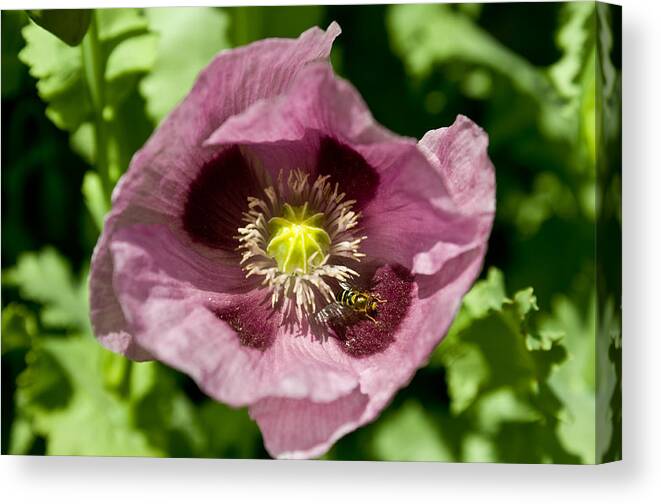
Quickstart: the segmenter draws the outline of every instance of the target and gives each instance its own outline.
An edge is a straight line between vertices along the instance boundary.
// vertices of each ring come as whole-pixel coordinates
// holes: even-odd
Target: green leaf
[[[424,4],[426,5],[397,5],[390,8],[387,20],[395,51],[400,54],[411,73],[420,78],[427,77],[435,65],[458,59],[487,67],[497,72],[506,74],[518,88],[532,96],[548,93],[548,82],[540,71],[515,53],[506,48],[493,37],[474,23],[470,17],[445,5]]]
[[[548,69],[551,79],[559,93],[563,96],[569,98],[578,98],[581,93],[582,89],[580,80],[588,59],[593,52],[595,46],[596,18],[596,4],[591,2],[571,2],[562,5],[561,20],[556,35],[556,42],[558,47],[562,52],[561,58]]]
[[[526,316],[530,313],[539,310],[537,303],[537,299],[533,292],[533,289],[531,287],[518,291],[514,296],[513,304],[521,320],[525,320]]]
[[[554,217],[560,217],[568,221],[577,216],[579,208],[578,201],[570,186],[562,182],[558,176],[552,172],[545,171],[535,176],[531,193],[523,193],[511,191],[507,195],[502,208],[502,214],[516,225],[518,232],[524,236],[535,235],[546,221]]]
[[[512,387],[517,393],[534,394],[540,383],[545,381],[552,366],[563,361],[565,354],[557,339],[545,332],[543,337],[530,328],[530,315],[538,310],[536,298],[530,288],[515,293],[513,301],[504,296],[505,291],[503,275],[492,267],[486,280],[478,282],[466,296],[460,313],[437,353],[437,358],[446,366],[448,384],[452,411],[456,414],[463,412],[484,395],[502,387]]]
[[[52,248],[46,248],[38,253],[27,253],[20,256],[16,266],[4,272],[3,277],[3,283],[17,286],[20,294],[23,299],[34,301],[44,305],[40,315],[44,324],[57,327],[69,326],[85,330],[89,328],[86,275],[82,275],[83,280],[74,280],[70,267],[64,258]]]
[[[596,81],[596,69],[595,64],[596,52],[597,4],[590,2],[573,2],[563,4],[555,42],[562,53],[561,58],[548,68],[548,74],[558,93],[566,99],[564,108],[558,112],[568,117],[579,117],[581,135],[584,140],[584,149],[590,159],[591,163],[579,163],[575,166],[589,175],[593,173],[596,152],[595,111]],[[584,208],[589,212],[595,205],[588,205]],[[588,187],[589,191],[594,195],[594,187]]]
[[[535,422],[542,419],[542,415],[536,407],[511,388],[503,388],[486,393],[476,405],[475,412],[476,420],[481,432],[496,433],[503,423],[508,422]]]
[[[90,163],[95,161],[94,128],[92,124],[93,112],[90,89],[85,76],[81,49],[68,46],[52,34],[33,23],[21,30],[27,46],[19,53],[19,59],[29,67],[30,74],[38,80],[37,87],[40,96],[47,104],[46,115],[60,128],[71,132],[71,147]],[[102,112],[106,121],[110,122],[110,132],[116,132],[113,121],[118,110],[135,89],[139,78],[151,69],[155,58],[156,35],[147,33],[148,22],[139,9],[100,9],[95,12],[101,46],[101,66],[104,70],[105,106]],[[124,149],[114,144],[116,137],[111,137],[108,142],[115,151]],[[121,172],[127,167],[122,165]]]
[[[503,305],[510,302],[506,295],[504,283],[504,276],[502,272],[495,268],[490,268],[485,281],[477,282],[466,296],[464,300],[464,306],[472,318],[479,318],[485,316],[491,310],[497,311],[502,309]]]
[[[508,81],[517,92],[532,100],[540,109],[538,120],[543,130],[551,137],[574,142],[578,129],[577,116],[567,113],[569,100],[557,91],[546,69],[536,67],[501,43],[487,31],[479,26],[469,15],[448,5],[431,4],[417,5],[392,5],[388,11],[387,23],[394,50],[402,58],[409,73],[418,79],[427,79],[438,65],[446,65],[458,62],[481,67]],[[465,82],[463,87],[471,95],[482,95],[489,86],[483,85],[485,80],[483,73],[477,87],[472,82]],[[567,69],[563,66],[560,73],[567,74]]]
[[[59,128],[74,132],[84,121],[89,119],[91,112],[91,107],[83,78],[81,66],[81,49],[71,47],[47,31],[34,24],[29,24],[23,28],[22,33],[26,43],[25,47],[19,54],[19,59],[29,67],[30,75],[37,79],[37,88],[40,96],[48,105],[46,114]]]
[[[503,273],[495,268],[490,268],[484,281],[477,282],[463,299],[462,306],[448,332],[448,337],[443,341],[442,350],[440,346],[432,355],[430,362],[432,366],[441,366],[447,364],[448,359],[452,360],[458,356],[454,353],[460,349],[448,343],[450,335],[462,331],[471,325],[475,319],[481,318],[488,314],[490,310],[499,311],[505,303],[509,303],[505,290]],[[466,355],[466,361],[458,361],[457,365],[466,366],[478,373],[484,368],[478,354],[470,356]],[[476,381],[466,381],[465,386],[470,390],[475,386]],[[457,386],[461,386],[458,382]]]
[[[23,401],[25,405],[31,405],[48,410],[56,410],[65,408],[71,399],[73,392],[72,385],[68,375],[58,359],[52,354],[41,350],[42,336],[33,345],[26,357],[26,368],[18,377],[16,382],[18,389],[16,398],[18,402]]]
[[[595,427],[596,417],[595,388],[596,302],[594,298],[591,300],[589,309],[585,315],[566,297],[560,297],[554,301],[552,315],[542,325],[545,330],[566,333],[564,340],[568,353],[568,359],[549,379],[550,386],[563,403],[563,409],[560,414],[561,419],[558,430],[559,439],[566,448],[580,455],[584,463],[595,463]]]
[[[92,166],[95,162],[94,127],[90,122],[82,124],[75,132],[73,132],[70,137],[70,145],[73,151],[74,151],[85,161]]]
[[[3,355],[7,352],[20,348],[25,349],[30,348],[32,339],[37,333],[38,328],[35,316],[25,307],[18,304],[12,303],[2,309],[2,328],[1,351]]]
[[[208,401],[201,406],[199,413],[200,419],[207,438],[207,442],[204,456],[218,458],[246,458],[253,457],[261,443],[261,435],[255,422],[251,420],[245,408],[239,409],[234,409],[219,403]]]
[[[82,191],[86,205],[99,231],[103,229],[105,215],[109,209],[103,191],[101,180],[99,176],[96,172],[88,171],[83,178]]]
[[[103,383],[106,389],[114,391],[125,395],[129,389],[130,383],[132,362],[122,355],[109,352],[104,352],[101,361],[100,371],[103,377]]]
[[[112,42],[117,40],[121,40],[129,36],[145,33],[148,28],[148,24],[147,20],[143,15],[140,9],[134,8],[111,8],[109,9],[97,9],[95,12],[99,26],[99,38],[105,42]]]
[[[143,73],[150,71],[155,61],[158,38],[155,34],[147,33],[141,35],[126,39],[120,42],[113,50],[108,59],[106,67],[105,78],[108,82],[130,74]]]
[[[206,7],[195,8],[155,8],[146,10],[150,28],[159,35],[158,52],[153,69],[140,83],[140,91],[146,100],[149,116],[158,123],[185,95],[190,89],[199,71],[209,63],[217,52],[230,46],[227,36],[228,17],[225,12]]]
[[[11,11],[3,10],[0,14],[1,32],[0,30],[1,39],[0,50],[1,48],[0,66],[2,100],[14,98],[20,90],[24,77],[24,68],[21,62],[18,58],[18,54],[22,47],[24,42],[21,34],[21,30],[24,24],[28,22],[22,12],[18,11]]]
[[[512,461],[518,457],[520,462],[536,462],[542,460],[545,450],[539,449],[535,446],[545,431],[544,414],[530,401],[510,388],[503,388],[486,393],[477,403],[472,410],[458,417],[457,422],[462,422],[464,427],[462,443],[463,460],[467,462],[495,462],[507,460]],[[510,430],[513,425],[520,426],[521,438],[506,441],[508,446],[502,447],[503,439],[510,435]],[[527,448],[522,451],[510,449],[515,445],[521,445]]]
[[[511,297],[507,297],[502,273],[491,268],[485,280],[477,282],[466,296],[461,309],[445,340],[433,356],[432,363],[441,363],[445,368],[451,412],[457,420],[462,422],[463,430],[456,433],[461,442],[463,460],[474,461],[541,462],[576,463],[581,462],[577,447],[561,443],[562,421],[565,409],[564,398],[551,383],[567,365],[567,352],[564,346],[566,327],[539,322],[537,298],[531,288],[520,290]]]
[[[417,402],[409,401],[396,410],[390,415],[379,422],[378,427],[373,439],[375,457],[380,460],[403,461],[454,461],[454,456],[450,448],[441,437],[433,420]]]
[[[33,430],[30,421],[20,416],[13,419],[10,432],[8,453],[14,455],[26,455],[30,453],[30,450],[36,438],[35,432]]]
[[[599,84],[597,88],[597,108],[601,114],[601,120],[597,121],[597,128],[604,130],[597,133],[597,138],[604,136],[607,142],[600,142],[600,149],[606,149],[607,145],[613,142],[619,143],[619,138],[621,134],[621,72],[614,66],[612,53],[615,40],[611,6],[607,4],[597,4],[598,26],[596,67]]]
[[[198,410],[178,385],[175,372],[155,362],[145,363],[131,363],[130,382],[130,399],[133,405],[135,425],[145,433],[151,445],[174,457],[202,457],[210,443],[202,427]]]
[[[87,9],[61,9],[57,10],[31,10],[27,11],[31,19],[40,26],[56,36],[70,46],[77,46],[82,40],[85,35],[90,24],[91,16],[91,11]]]
[[[17,404],[21,417],[29,419],[34,431],[47,439],[46,453],[50,455],[72,455],[163,456],[163,452],[150,445],[145,434],[135,427],[130,404],[105,388],[100,370],[105,351],[91,336],[41,337],[28,360],[28,368],[18,377]]]

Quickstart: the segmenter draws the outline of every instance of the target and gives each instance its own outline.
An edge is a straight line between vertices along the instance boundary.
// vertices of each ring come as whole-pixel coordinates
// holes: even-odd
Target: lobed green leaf
[[[84,280],[74,280],[69,264],[55,249],[48,247],[37,253],[27,253],[20,256],[17,265],[3,273],[3,284],[17,286],[22,298],[42,304],[41,319],[44,324],[53,327],[73,327],[86,330],[89,326],[86,275],[81,276]]]
[[[154,122],[159,122],[185,95],[191,88],[199,71],[209,63],[217,52],[230,46],[227,36],[228,24],[228,17],[225,12],[207,7],[183,8],[153,8],[145,11],[151,30],[158,34],[157,53],[152,71],[140,82],[140,92],[146,101],[148,114]]]
[[[87,31],[90,24],[91,16],[91,11],[88,9],[60,9],[56,10],[31,10],[27,11],[29,16],[35,23],[56,36],[70,46],[77,46],[81,42]]]
[[[50,455],[76,455],[157,456],[165,454],[150,445],[146,435],[133,425],[131,405],[105,388],[100,369],[105,350],[89,335],[78,335],[65,338],[42,337],[29,356],[27,369],[19,376],[16,400],[21,416],[30,420],[33,431],[47,439],[46,453]]]
[[[3,355],[8,352],[19,348],[24,349],[30,348],[32,340],[37,333],[38,328],[36,318],[27,308],[19,304],[13,303],[2,309],[2,328],[1,351]]]

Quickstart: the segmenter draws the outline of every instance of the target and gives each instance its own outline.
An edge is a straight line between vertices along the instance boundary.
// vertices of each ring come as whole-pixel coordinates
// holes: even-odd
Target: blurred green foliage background
[[[195,77],[217,51],[271,36],[293,37],[309,27],[338,21],[343,30],[331,54],[335,70],[358,88],[378,121],[399,134],[420,138],[428,130],[451,124],[458,113],[468,115],[490,133],[490,155],[497,169],[497,215],[482,278],[470,292],[445,341],[376,422],[342,438],[324,458],[352,460],[417,460],[585,463],[620,458],[619,284],[616,274],[597,292],[594,273],[618,262],[617,230],[621,228],[619,159],[620,9],[581,1],[577,3],[271,7],[97,10],[81,46],[70,46],[30,20],[26,12],[2,11],[2,453],[18,454],[127,455],[190,457],[266,457],[259,431],[244,410],[234,410],[208,399],[188,377],[157,363],[132,363],[101,348],[90,334],[86,284],[89,259],[108,207],[107,193],[156,125],[189,90]],[[74,44],[89,23],[89,12],[54,20],[32,11],[34,20]],[[606,265],[594,264],[597,243],[606,250]],[[595,339],[598,334],[606,342],[601,353]],[[598,220],[605,235],[594,232]]]

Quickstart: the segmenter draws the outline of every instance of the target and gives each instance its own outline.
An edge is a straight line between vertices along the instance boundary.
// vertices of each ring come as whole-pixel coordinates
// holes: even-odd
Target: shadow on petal
[[[417,274],[415,278],[418,286],[418,298],[421,299],[429,298],[450,284],[457,280],[473,262],[482,258],[485,249],[484,245],[480,245],[462,252],[458,255],[444,262],[440,270],[431,275]]]

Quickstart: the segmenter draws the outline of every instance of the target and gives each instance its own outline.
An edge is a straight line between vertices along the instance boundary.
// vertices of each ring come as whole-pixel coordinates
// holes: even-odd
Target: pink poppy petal
[[[469,230],[470,239],[460,242],[451,243],[439,242],[430,251],[419,253],[415,258],[414,271],[425,274],[432,274],[438,271],[439,266],[486,241],[490,233],[495,212],[495,172],[487,153],[488,141],[487,134],[467,117],[459,115],[452,126],[427,132],[419,143],[420,149],[441,176],[450,193],[453,202],[462,216],[464,221],[463,230]],[[446,205],[445,201],[435,204]]]
[[[420,148],[444,180],[455,202],[465,214],[477,216],[483,214],[487,216],[487,221],[495,213],[495,176],[493,166],[488,156],[488,138],[486,132],[465,116],[459,115],[451,126],[430,131],[426,133],[419,143]]]
[[[276,458],[303,459],[320,456],[328,450],[337,439],[358,427],[369,400],[367,395],[362,393],[356,388],[349,393],[332,401],[323,403],[307,399],[269,398],[260,401],[250,407],[250,414],[257,422],[262,433],[267,451]]]

